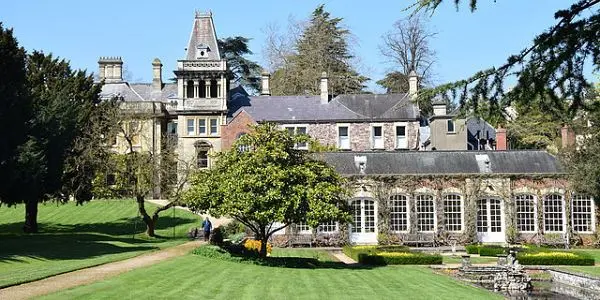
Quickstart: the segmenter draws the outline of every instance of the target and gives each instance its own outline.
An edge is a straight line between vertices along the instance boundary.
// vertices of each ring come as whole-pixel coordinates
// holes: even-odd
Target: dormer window
[[[199,59],[208,57],[208,53],[210,50],[210,49],[207,45],[201,44],[199,44],[196,48],[196,58]]]

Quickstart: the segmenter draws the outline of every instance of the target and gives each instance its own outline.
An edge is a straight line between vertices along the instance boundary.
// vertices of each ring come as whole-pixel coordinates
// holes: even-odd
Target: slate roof
[[[495,140],[496,135],[496,131],[494,127],[484,120],[480,118],[471,117],[467,121],[467,128],[469,137],[475,139],[477,138],[477,134],[479,131],[479,138],[484,139],[491,139]]]
[[[304,122],[308,123],[326,121],[385,121],[418,120],[419,112],[415,104],[410,101],[407,94],[394,94],[376,95],[372,94],[350,95],[341,95],[334,98],[325,104],[320,104],[320,96],[248,96],[242,88],[231,89],[231,100],[229,104],[230,112],[229,117],[233,117],[243,110],[249,114],[258,122],[267,121],[295,123]]]
[[[362,156],[366,158],[364,175],[445,175],[468,174],[521,174],[525,175],[540,174],[562,174],[564,171],[557,158],[544,151],[430,151],[408,152],[346,152],[340,151],[314,154],[334,167],[339,173],[346,176],[355,175],[360,175],[359,166],[355,159]]]
[[[220,60],[221,58],[220,52],[218,48],[216,33],[212,17],[212,13],[204,13],[196,12],[195,18],[187,48],[186,56],[186,60],[196,60],[196,51],[198,46],[202,45],[201,47],[207,46],[211,50],[207,52],[206,60]]]
[[[167,83],[163,84],[163,88],[159,92],[153,91],[151,83],[134,83],[120,82],[118,83],[107,83],[102,86],[102,90],[100,96],[103,98],[111,98],[115,96],[122,96],[125,101],[152,101],[169,102],[177,98],[177,83]]]

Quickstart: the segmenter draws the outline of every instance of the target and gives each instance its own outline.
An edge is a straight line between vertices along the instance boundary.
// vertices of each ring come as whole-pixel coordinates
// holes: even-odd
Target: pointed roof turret
[[[218,48],[216,33],[212,17],[212,12],[200,12],[196,11],[195,17],[190,37],[186,51],[186,60],[220,60],[221,58],[220,52]]]

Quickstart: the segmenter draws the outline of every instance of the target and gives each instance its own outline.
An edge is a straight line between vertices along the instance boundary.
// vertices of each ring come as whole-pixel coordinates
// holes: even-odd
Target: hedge
[[[398,252],[381,252],[376,254],[372,254],[360,253],[358,256],[358,262],[363,264],[372,265],[421,265],[442,264],[443,259],[441,255],[431,255],[418,253]]]
[[[500,254],[504,254],[506,253],[505,248],[498,246],[482,246],[480,247],[479,248],[479,252],[478,252],[480,256],[496,256]]]
[[[568,252],[525,252],[517,255],[517,259],[520,264],[525,265],[568,265],[589,266],[593,266],[595,262],[594,258],[584,253]]]
[[[479,249],[480,245],[474,244],[469,244],[471,245],[466,245],[465,247],[467,254],[477,254],[479,253]]]

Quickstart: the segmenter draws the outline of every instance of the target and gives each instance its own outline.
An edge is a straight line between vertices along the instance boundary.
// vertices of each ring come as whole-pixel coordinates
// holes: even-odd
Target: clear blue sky
[[[351,30],[357,41],[354,51],[361,61],[360,71],[372,79],[371,88],[376,86],[373,82],[382,78],[390,66],[380,54],[378,46],[381,42],[381,36],[392,28],[393,22],[409,14],[402,10],[414,1],[408,0],[367,1],[335,0],[308,0],[198,1],[118,1],[110,0],[96,1],[70,0],[43,1],[21,0],[4,2],[0,9],[0,21],[7,27],[12,27],[20,43],[28,50],[36,49],[68,59],[74,67],[96,72],[98,56],[122,56],[133,81],[149,82],[151,78],[151,62],[156,56],[163,61],[163,78],[171,78],[178,59],[182,59],[190,32],[195,10],[212,10],[218,37],[239,35],[252,38],[250,46],[255,53],[254,59],[262,62],[261,52],[265,36],[263,31],[268,23],[286,24],[290,15],[297,19],[306,19],[318,4],[323,3],[333,16],[343,18],[345,26]],[[517,52],[530,44],[534,36],[554,23],[553,14],[558,9],[567,7],[574,1],[560,0],[499,0],[495,3],[491,0],[480,0],[479,9],[472,14],[464,4],[458,13],[451,1],[447,0],[431,18],[430,25],[440,34],[431,42],[438,55],[438,62],[435,69],[437,83],[462,79],[481,69],[503,63],[509,55]]]

